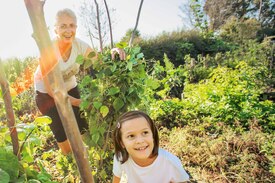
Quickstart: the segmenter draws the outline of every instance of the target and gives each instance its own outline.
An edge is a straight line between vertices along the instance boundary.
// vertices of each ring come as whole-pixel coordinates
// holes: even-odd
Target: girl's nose
[[[136,142],[137,143],[143,143],[144,141],[144,136],[143,138],[140,134],[138,137],[137,135]]]

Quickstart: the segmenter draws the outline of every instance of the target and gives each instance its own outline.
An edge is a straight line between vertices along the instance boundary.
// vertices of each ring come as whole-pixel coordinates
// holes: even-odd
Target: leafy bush
[[[135,109],[141,109],[148,112],[156,122],[160,130],[161,146],[179,156],[194,181],[211,182],[272,182],[275,174],[274,153],[275,106],[273,101],[261,101],[259,97],[267,88],[274,86],[274,70],[270,69],[270,61],[272,57],[270,44],[259,44],[253,41],[244,42],[239,47],[230,45],[219,39],[212,33],[201,35],[195,31],[165,34],[155,39],[144,41],[142,49],[138,47],[129,48],[122,44],[117,45],[125,48],[128,58],[124,61],[110,59],[110,50],[105,50],[99,57],[100,62],[92,63],[94,53],[90,54],[91,60],[84,60],[82,56],[78,58],[78,62],[83,63],[85,70],[93,64],[94,76],[88,76],[83,72],[80,85],[83,102],[81,106],[84,110],[83,114],[90,122],[90,133],[85,141],[89,147],[88,151],[91,165],[94,176],[98,182],[107,182],[111,180],[112,170],[113,146],[110,139],[111,130],[118,115],[128,110]],[[24,88],[13,100],[13,106],[15,111],[19,140],[22,147],[22,159],[13,161],[14,157],[11,152],[11,140],[8,129],[5,125],[5,114],[3,101],[0,97],[0,159],[2,150],[7,158],[11,159],[16,181],[43,182],[78,182],[80,179],[73,156],[64,156],[57,150],[57,146],[47,125],[41,125],[49,122],[46,117],[38,118],[33,122],[34,114],[34,100],[30,100],[30,96],[34,96],[33,89],[25,87],[30,83],[23,71],[30,65],[16,60],[5,67],[10,84],[19,91]],[[1,165],[7,163],[2,157],[0,161],[0,179],[10,181],[14,177],[10,171],[5,169]],[[142,51],[146,52],[146,58],[158,58],[157,63],[153,59],[145,60]],[[13,165],[14,161],[19,163],[19,169]]]
[[[274,129],[273,122],[267,119],[273,115],[274,115],[274,104],[266,102],[266,103],[259,101],[259,94],[261,93],[264,86],[260,81],[265,69],[264,67],[249,67],[245,62],[241,62],[234,70],[226,67],[214,69],[211,75],[211,78],[198,84],[186,84],[184,92],[184,98],[183,102],[186,109],[194,111],[197,118],[202,119],[206,117],[211,117],[215,122],[222,121],[231,125],[238,121],[244,128],[248,127],[249,120],[255,119],[261,119],[267,123],[267,129]],[[267,111],[269,111],[269,117],[264,117]],[[262,106],[262,108],[258,107]]]
[[[259,22],[255,19],[253,18],[241,20],[239,20],[235,17],[231,17],[221,28],[221,37],[228,41],[229,41],[242,44],[243,42],[244,41],[252,39],[256,39],[257,32],[260,30],[261,26]]]
[[[206,57],[201,57],[199,54],[198,59],[198,61],[197,61],[193,58],[191,58],[188,54],[185,58],[186,62],[184,67],[186,78],[185,82],[192,83],[198,83],[198,82],[203,80],[209,78],[209,76],[215,66],[215,64],[213,64],[213,59],[207,55]]]
[[[153,119],[155,119],[155,121],[158,127],[166,127],[169,129],[173,128],[174,127],[181,127],[187,124],[186,116],[184,114],[184,104],[177,98],[172,98],[174,99],[158,100],[150,106],[150,114]]]
[[[11,152],[6,151],[4,148],[0,148],[0,170],[2,170],[2,172],[6,172],[9,176],[4,176],[6,177],[6,181],[4,182],[15,181],[19,175],[19,163],[17,157]]]
[[[153,66],[154,69],[150,72],[150,78],[154,80],[156,84],[154,92],[154,97],[158,97],[163,99],[166,98],[170,98],[174,97],[177,98],[181,98],[181,94],[184,86],[184,82],[186,78],[185,75],[186,71],[180,66],[176,68],[167,56],[165,53],[164,58],[164,66],[161,65],[159,61],[155,62]],[[146,86],[147,90],[149,89]]]
[[[172,60],[174,65],[177,66],[184,64],[184,56],[187,54],[191,54],[194,58],[198,53],[196,49],[196,45],[201,47],[202,43],[202,41],[200,37],[199,36],[198,32],[192,31],[188,32],[182,31],[177,32],[167,33],[165,32],[158,36],[157,37],[146,40],[143,41],[139,44],[142,50],[142,51],[146,57],[146,59],[153,59],[162,61],[163,59],[163,55],[165,54]]]
[[[90,141],[89,145],[92,146],[90,153],[94,163],[93,166],[97,169],[95,177],[98,181],[102,181],[111,175],[111,168],[106,168],[111,166],[110,164],[113,157],[112,154],[112,143],[110,139],[111,131],[114,127],[115,121],[121,113],[123,113],[131,109],[135,109],[140,104],[145,92],[145,82],[149,88],[150,82],[147,82],[148,77],[146,71],[145,61],[139,47],[125,47],[126,45],[121,42],[118,46],[124,47],[127,55],[126,61],[115,60],[117,61],[111,60],[110,50],[106,50],[99,56],[99,60],[92,65],[97,77],[85,76],[80,85],[82,93],[82,99],[81,108],[84,110],[90,126]],[[84,62],[83,60],[79,59],[80,64]]]
[[[181,31],[169,33],[164,33],[154,38],[149,39],[141,41],[139,44],[144,54],[146,59],[153,59],[161,61],[162,66],[163,64],[163,55],[166,54],[173,64],[177,67],[185,64],[185,56],[190,55],[191,58],[196,58],[200,54],[204,56],[208,54],[213,55],[219,52],[225,52],[236,48],[231,42],[230,44],[224,41],[212,33],[207,34],[207,36],[201,34],[197,31],[192,31]]]
[[[1,176],[1,181],[7,182],[29,182],[54,183],[52,176],[48,173],[44,167],[43,163],[39,160],[41,155],[43,157],[41,149],[45,147],[41,143],[46,144],[46,139],[49,135],[50,130],[47,124],[51,122],[47,117],[41,117],[36,119],[34,123],[21,123],[16,126],[19,141],[20,145],[20,160],[13,154],[12,149],[12,143],[10,135],[8,132],[9,129],[2,124],[1,125],[2,127],[0,133],[0,174],[4,174],[5,178],[4,180]]]
[[[191,180],[202,182],[272,182],[275,178],[275,162],[274,155],[275,139],[274,134],[269,134],[263,133],[257,125],[251,126],[250,131],[238,133],[231,129],[221,123],[214,131],[211,124],[206,122],[202,124],[193,124],[186,126],[183,128],[175,128],[170,131],[165,128],[160,129],[160,135],[161,139],[160,146],[180,157],[185,168],[191,175]]]

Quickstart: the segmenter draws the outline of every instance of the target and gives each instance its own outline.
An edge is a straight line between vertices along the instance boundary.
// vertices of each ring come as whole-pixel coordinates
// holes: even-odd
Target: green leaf
[[[118,48],[125,49],[123,48],[127,47],[127,43],[125,42],[120,42],[116,44],[116,47]]]
[[[90,94],[92,98],[95,98],[101,95],[100,94],[98,91],[92,91],[94,92],[90,92],[92,93]]]
[[[133,50],[133,54],[137,54],[140,53],[141,48],[139,47],[134,47]]]
[[[17,128],[18,139],[21,141],[25,139],[26,135],[26,130],[19,128]]]
[[[27,177],[27,175],[25,174],[21,175],[20,176],[20,177],[13,182],[15,183],[26,183]]]
[[[120,98],[116,98],[113,104],[113,106],[115,110],[116,111],[120,110],[124,105],[124,103],[122,99]]]
[[[130,94],[137,89],[134,87],[130,87],[128,91],[128,94]]]
[[[85,87],[86,86],[90,84],[92,80],[90,76],[86,76],[82,79],[81,84],[81,85]]]
[[[28,141],[32,143],[30,144],[40,145],[41,143],[41,139],[37,137],[33,136],[33,137],[28,138]]]
[[[8,173],[0,168],[0,183],[9,183],[10,179],[10,177]]]
[[[86,69],[92,66],[93,63],[92,60],[88,59],[86,59],[84,63],[84,69]]]
[[[99,141],[100,135],[97,131],[96,133],[92,135],[92,140],[96,143]]]
[[[100,102],[93,102],[93,106],[97,109],[99,109],[102,105],[102,103]]]
[[[28,130],[29,131],[33,130],[36,126],[36,125],[32,123],[28,124],[23,123],[21,127],[23,127],[23,128]]]
[[[132,71],[133,63],[132,62],[128,62],[127,67],[129,71]]]
[[[105,131],[106,131],[104,127],[101,127],[98,129],[101,135],[104,135]],[[106,123],[106,122],[105,121],[105,123]]]
[[[116,64],[113,64],[112,68],[111,66],[111,71],[114,72],[116,70],[117,66]]]
[[[0,126],[0,133],[6,133],[8,129],[8,127],[4,126]]]
[[[19,174],[19,162],[17,158],[11,151],[7,151],[4,149],[0,149],[0,168],[5,171],[5,172],[9,174],[11,181],[12,181],[16,180]]]
[[[82,102],[81,102],[80,106],[82,106],[80,107],[85,109],[89,107],[90,103],[90,102],[86,100]]]
[[[140,59],[144,57],[144,54],[142,53],[140,53],[137,55],[137,59]]]
[[[80,64],[81,66],[83,64],[85,59],[83,55],[78,55],[76,59],[76,63]]]
[[[164,60],[165,66],[167,71],[172,70],[174,69],[174,65],[173,64],[169,59],[165,53],[164,55]]]
[[[138,97],[136,95],[132,95],[128,97],[127,96],[127,101],[130,101],[128,102],[134,105],[138,102],[137,101]]]
[[[153,89],[157,89],[160,85],[158,81],[151,79],[147,79],[146,82],[146,86],[147,86]]]
[[[33,121],[38,124],[44,124],[42,125],[47,124],[51,124],[52,122],[51,118],[47,116],[41,116],[43,117],[38,117]]]
[[[41,172],[43,173],[39,173],[37,176],[38,180],[42,182],[49,182],[51,179],[51,175],[46,172]]]
[[[113,87],[108,90],[108,95],[114,95],[120,92],[120,89],[117,87]]]
[[[24,159],[25,162],[30,163],[34,161],[34,159],[33,154],[29,154],[31,153],[30,148],[27,148],[27,149],[23,151],[23,155]]]
[[[88,54],[88,58],[92,58],[96,56],[96,52],[93,51]]]
[[[33,177],[37,177],[38,173],[38,172],[33,169],[29,164],[25,163],[24,162],[25,166],[24,164],[24,170],[26,177],[30,177],[29,178]],[[24,156],[24,160],[25,162],[25,158]],[[25,183],[25,182],[26,181],[22,182]],[[20,178],[22,177],[21,175]]]
[[[106,106],[101,106],[100,108],[100,112],[104,118],[109,112],[109,108]]]

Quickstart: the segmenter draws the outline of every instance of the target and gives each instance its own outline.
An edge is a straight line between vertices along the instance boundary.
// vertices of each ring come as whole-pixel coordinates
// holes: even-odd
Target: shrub
[[[222,121],[233,126],[235,122],[240,122],[242,127],[247,128],[249,125],[249,121],[255,118],[266,122],[262,127],[274,130],[273,122],[268,120],[274,113],[274,104],[268,102],[264,103],[259,101],[259,96],[265,84],[261,82],[265,68],[263,67],[249,67],[245,62],[241,62],[234,70],[226,67],[214,69],[211,75],[210,79],[204,81],[197,84],[186,84],[184,91],[184,98],[183,102],[186,109],[194,111],[197,118],[202,119],[206,117],[211,117],[215,122]],[[267,111],[269,111],[267,116]]]
[[[154,90],[155,93],[155,97],[164,98],[173,98],[171,97],[181,98],[181,94],[184,86],[184,82],[186,78],[185,75],[186,71],[184,70],[182,66],[180,66],[176,68],[167,56],[165,53],[164,58],[164,66],[161,66],[159,61],[158,61],[154,63],[152,72],[150,74],[150,78],[155,80],[158,84],[156,87],[158,88]]]
[[[125,48],[127,56],[126,60],[111,60],[110,50],[106,50],[101,54],[99,56],[99,60],[92,65],[95,72],[96,77],[86,76],[82,79],[80,86],[82,93],[81,97],[83,101],[81,104],[81,108],[85,111],[84,115],[88,118],[90,128],[89,135],[90,136],[89,143],[91,147],[91,151],[93,166],[96,170],[95,175],[97,182],[103,181],[109,177],[110,179],[111,172],[111,168],[112,151],[111,132],[119,115],[131,109],[135,109],[141,102],[144,95],[145,87],[148,77],[145,68],[146,68],[145,61],[139,47],[124,47],[124,44],[121,43],[117,46],[121,46]],[[87,63],[89,60],[84,61],[82,58],[78,58],[80,63]]]
[[[185,59],[184,59],[186,55],[190,55],[191,58],[197,58],[198,55],[201,54],[204,56],[208,54],[212,55],[218,52],[224,52],[229,50],[233,48],[231,45],[225,42],[217,37],[212,33],[205,37],[196,31],[192,30],[193,31],[181,31],[169,33],[164,33],[156,37],[141,41],[139,44],[144,54],[146,59],[153,59],[161,61],[161,64],[163,64],[163,55],[166,54],[173,64],[177,67],[185,64]]]
[[[256,39],[257,32],[259,31],[261,26],[259,22],[256,19],[252,18],[240,21],[235,17],[231,17],[221,28],[221,37],[228,41],[242,44],[244,42],[243,41],[251,39]]]
[[[157,126],[161,127],[165,127],[169,129],[173,128],[174,127],[181,127],[187,124],[187,118],[188,117],[184,116],[184,108],[183,104],[179,99],[175,98],[171,99],[161,100],[159,100],[152,104],[150,108],[150,114],[153,119],[155,119]]]
[[[214,130],[210,128],[212,125],[208,123],[200,124],[196,123],[182,128],[175,128],[170,131],[164,128],[160,129],[160,146],[168,150],[181,158],[184,168],[190,173],[192,181],[207,182],[271,182],[275,179],[274,148],[275,147],[274,140],[275,139],[274,134],[267,134],[262,132],[257,126],[251,127],[250,131],[244,132],[239,134],[221,123],[219,127]]]

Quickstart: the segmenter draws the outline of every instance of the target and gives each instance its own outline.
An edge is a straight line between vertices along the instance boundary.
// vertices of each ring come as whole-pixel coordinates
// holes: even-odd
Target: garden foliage
[[[98,170],[98,174],[96,174],[97,180],[105,180],[111,173],[111,161],[113,157],[112,151],[111,132],[119,115],[131,109],[135,109],[139,106],[144,95],[145,89],[147,87],[151,87],[152,83],[148,78],[146,71],[146,64],[143,53],[141,53],[139,47],[126,47],[126,44],[120,42],[117,46],[125,49],[127,55],[126,60],[111,60],[110,50],[107,50],[98,56],[98,60],[93,65],[93,76],[85,76],[82,80],[80,86],[82,93],[82,100],[85,101],[81,104],[81,108],[85,111],[85,115],[89,122],[90,128],[90,141],[88,142],[92,147],[90,154],[93,159],[93,164]],[[92,62],[92,60],[84,60],[80,57],[78,61],[79,63]]]
[[[265,100],[261,97],[264,92],[273,88],[275,83],[274,70],[271,66],[272,52],[270,42],[258,43],[254,41],[248,41],[241,44],[228,44],[212,34],[188,33],[179,32],[170,34],[180,39],[169,42],[170,36],[155,38],[160,42],[143,42],[140,47],[129,47],[123,43],[116,45],[125,49],[127,56],[126,60],[111,60],[110,50],[106,49],[95,58],[96,53],[91,53],[88,60],[79,55],[77,62],[81,64],[84,71],[79,79],[81,92],[83,116],[88,120],[90,128],[85,140],[94,177],[97,182],[107,182],[111,180],[112,174],[113,145],[111,139],[111,135],[119,115],[129,110],[138,109],[148,112],[155,121],[160,130],[161,146],[178,155],[194,181],[225,182],[272,182],[275,178],[274,150],[275,110],[274,101]],[[1,121],[0,138],[0,178],[6,182],[76,182],[80,180],[76,165],[72,156],[63,156],[58,149],[47,124],[51,122],[47,117],[38,117],[33,98],[34,94],[32,86],[28,88],[30,80],[26,79],[28,74],[24,74],[25,68],[33,68],[37,62],[22,62],[23,66],[18,62],[11,62],[12,67],[5,66],[5,71],[11,87],[14,87],[16,92],[12,99],[14,107],[22,159],[18,160],[11,152],[12,144],[6,122],[3,99],[0,99],[0,117]],[[18,86],[24,86],[24,90],[17,92]],[[181,37],[186,36],[185,41]],[[162,49],[167,42],[166,48]],[[171,50],[166,52],[167,48]]]

